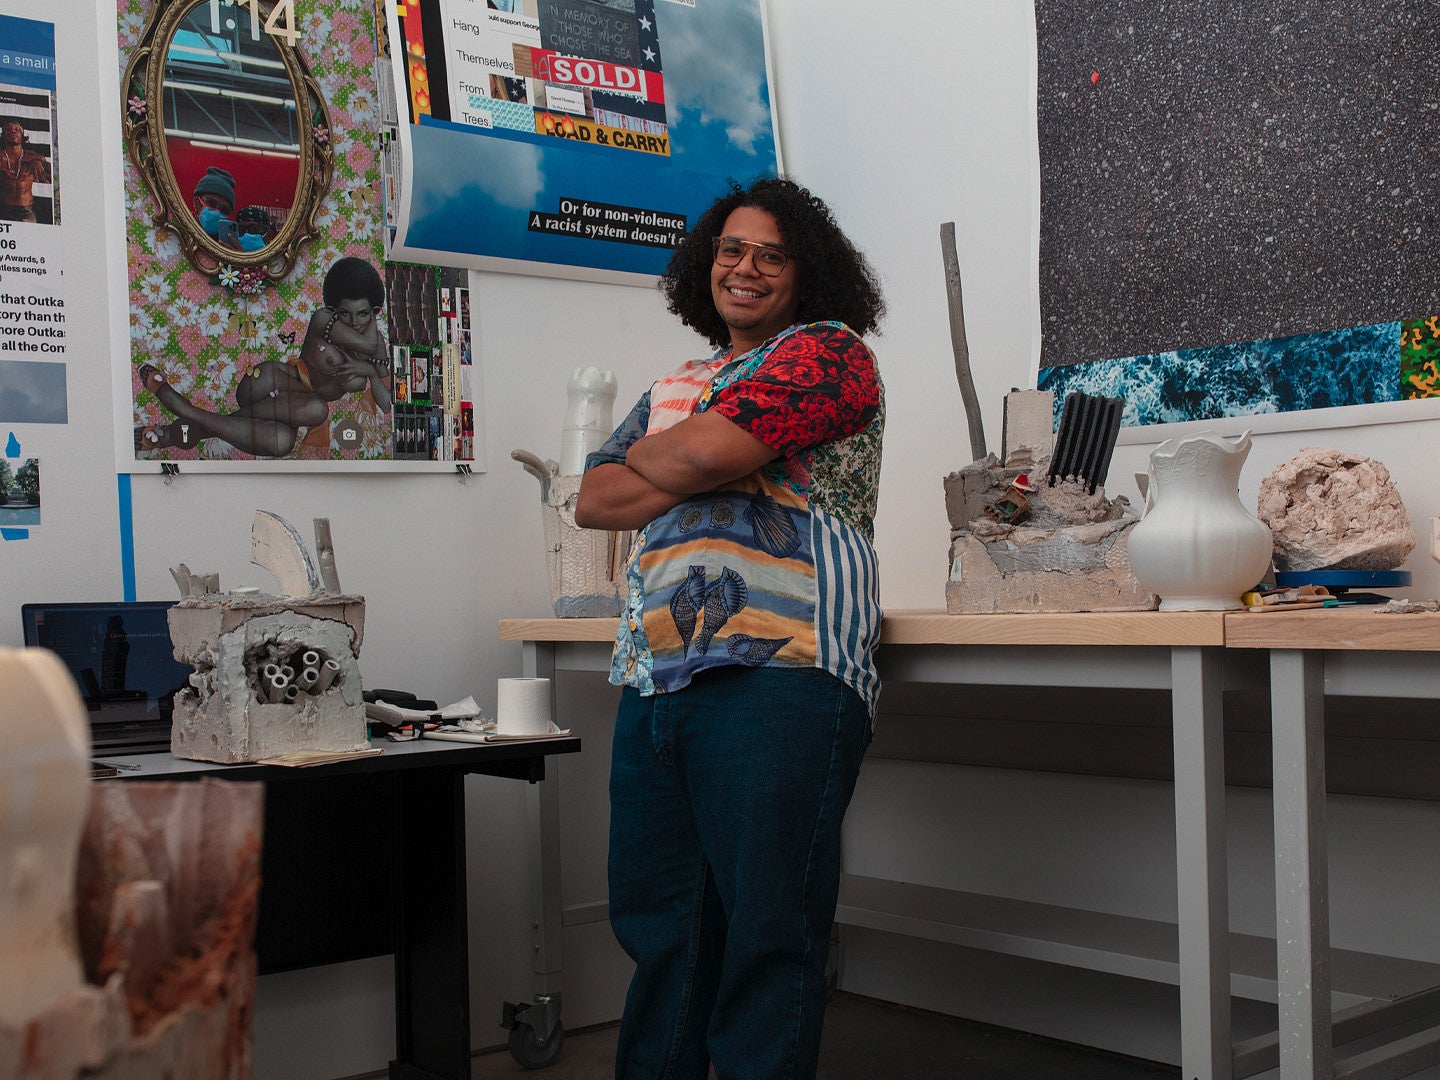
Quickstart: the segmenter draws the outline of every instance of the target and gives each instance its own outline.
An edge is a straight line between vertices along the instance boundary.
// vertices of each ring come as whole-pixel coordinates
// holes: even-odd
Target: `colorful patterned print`
[[[1440,396],[1440,316],[1431,316],[1401,322],[1401,397],[1407,399]]]
[[[651,524],[635,566],[647,601],[642,622],[650,650],[655,689],[680,689],[700,670],[747,661],[753,650],[728,644],[734,634],[774,645],[761,663],[814,666],[816,653],[814,612],[815,576],[805,500],[754,475],[741,483],[686,502]]]
[[[877,563],[871,542],[883,423],[883,391],[872,354],[859,338],[839,323],[792,327],[757,349],[724,363],[699,396],[694,411],[715,409],[784,455],[748,477],[682,503],[646,526],[638,536],[627,567],[627,600],[618,631],[611,680],[650,694],[682,689],[700,670],[729,665],[821,667],[847,682],[874,709],[880,687],[872,659],[880,624]],[[674,398],[668,376],[644,395],[604,447],[586,463],[623,462],[627,450],[653,423],[656,395]]]
[[[149,363],[164,372],[170,384],[203,410],[228,414],[236,409],[235,390],[248,371],[264,360],[287,362],[296,358],[311,314],[322,305],[321,284],[327,269],[343,255],[359,256],[383,272],[382,219],[379,179],[378,96],[375,79],[377,50],[373,4],[359,0],[309,0],[298,13],[299,44],[326,100],[331,126],[328,138],[334,150],[334,178],[317,220],[324,232],[306,246],[290,276],[251,295],[236,294],[188,265],[173,234],[151,224],[152,199],[128,158],[125,163],[126,222],[130,297],[131,360],[134,367]],[[331,427],[350,420],[360,435],[357,445],[343,447],[328,440],[318,452],[299,443],[289,457],[390,458],[391,430],[388,416],[378,416],[353,393],[329,404]],[[118,0],[119,77],[145,28],[154,0]],[[138,451],[137,457],[161,459],[246,459],[252,457],[213,437],[194,446]],[[136,390],[133,404],[134,422],[139,427],[173,419],[147,389]]]
[[[821,323],[810,326],[812,333],[780,335],[749,360],[721,373],[701,399],[699,411],[713,408],[783,455],[764,470],[773,480],[810,499],[813,505],[831,510],[873,542],[873,522],[878,494],[881,442],[883,431],[883,392],[871,352],[843,323]]]

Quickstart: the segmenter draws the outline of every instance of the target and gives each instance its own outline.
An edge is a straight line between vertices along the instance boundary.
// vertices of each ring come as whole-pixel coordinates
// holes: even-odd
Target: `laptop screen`
[[[88,709],[94,750],[113,753],[169,749],[173,696],[186,685],[193,668],[174,659],[166,614],[173,601],[141,602],[27,604],[22,606],[24,644],[48,648],[57,654],[73,676]]]

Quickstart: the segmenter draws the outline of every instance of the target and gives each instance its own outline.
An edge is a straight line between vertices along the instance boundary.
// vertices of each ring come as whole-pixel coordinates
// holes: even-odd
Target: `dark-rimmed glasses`
[[[734,237],[722,236],[712,240],[713,257],[716,264],[724,268],[733,268],[742,262],[748,249],[753,252],[752,261],[756,270],[766,276],[775,277],[782,273],[788,263],[789,255],[784,250],[771,245],[749,241]]]

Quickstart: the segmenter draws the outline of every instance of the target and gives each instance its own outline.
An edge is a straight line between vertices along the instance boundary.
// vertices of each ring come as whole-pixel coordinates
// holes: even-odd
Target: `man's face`
[[[17,145],[23,143],[24,128],[17,122],[6,122],[0,130],[0,144],[9,145]]]
[[[197,214],[202,210],[208,208],[216,210],[228,218],[233,212],[233,206],[221,196],[208,192],[194,196],[195,209]]]
[[[772,276],[762,272],[756,261],[761,249],[748,245],[762,245],[784,252],[785,246],[778,224],[770,213],[755,207],[739,207],[728,216],[721,232],[723,238],[748,242],[743,247],[744,254],[736,265],[725,267],[717,261],[712,263],[711,274],[712,297],[720,317],[730,330],[732,345],[736,353],[756,347],[794,322],[800,303],[797,261],[790,257],[778,275]]]

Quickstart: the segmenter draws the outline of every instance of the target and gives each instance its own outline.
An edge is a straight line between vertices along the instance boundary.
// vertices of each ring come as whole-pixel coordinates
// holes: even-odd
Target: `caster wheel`
[[[534,1030],[530,1025],[521,1023],[511,1029],[508,1043],[510,1052],[515,1061],[526,1069],[534,1070],[548,1067],[558,1059],[563,1044],[565,1032],[563,1025],[557,1024],[549,1038],[542,1045],[538,1040]]]

